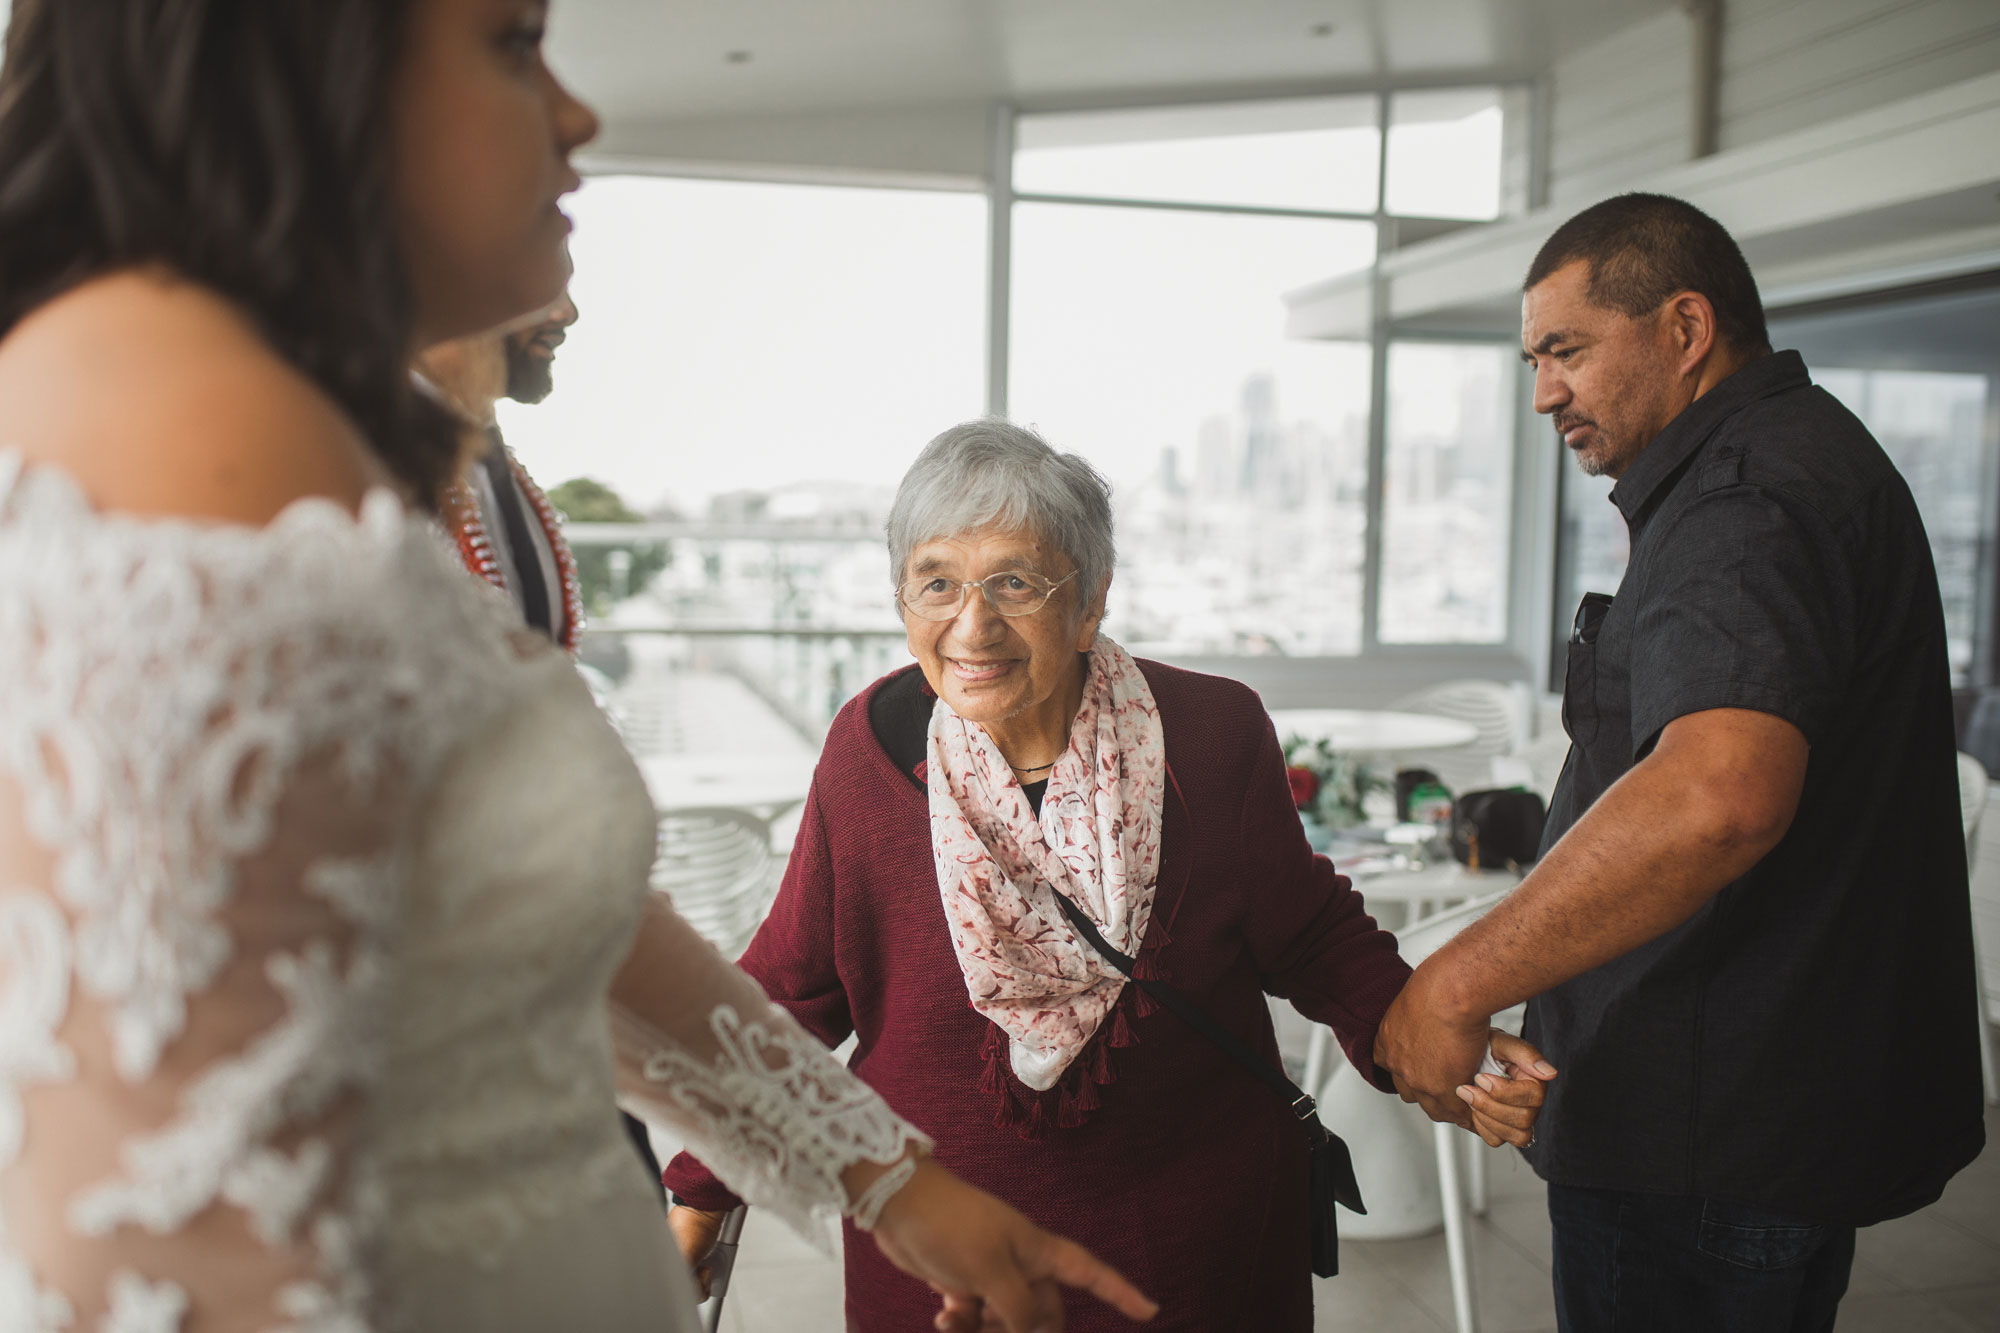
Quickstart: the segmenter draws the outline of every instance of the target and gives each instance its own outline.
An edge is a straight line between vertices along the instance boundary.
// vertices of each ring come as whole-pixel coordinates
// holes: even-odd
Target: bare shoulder
[[[323,495],[356,509],[368,489],[389,479],[355,426],[333,400],[264,342],[244,313],[207,289],[155,272],[132,271],[98,278],[33,311],[0,344],[0,446],[71,474],[95,504],[104,509],[262,524],[297,498]]]

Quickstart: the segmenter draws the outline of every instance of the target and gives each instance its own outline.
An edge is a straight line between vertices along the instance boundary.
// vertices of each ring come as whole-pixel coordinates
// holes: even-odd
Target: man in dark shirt
[[[1553,801],[1541,862],[1518,890],[1419,970],[1383,1025],[1377,1056],[1416,1101],[1468,1097],[1489,1015],[1532,996],[1528,1034],[1558,1070],[1529,1160],[1548,1182],[1558,1314],[1563,1330],[1830,1330],[1852,1260],[1855,1228],[1922,1208],[1983,1145],[1969,915],[1944,626],[1930,550],[1909,489],[1863,425],[1811,381],[1797,353],[1770,351],[1755,285],[1735,243],[1715,221],[1678,199],[1627,194],[1579,214],[1547,241],[1524,283],[1523,352],[1535,372],[1536,402],[1586,472],[1617,478],[1611,497],[1630,528],[1632,559],[1617,594],[1585,597],[1568,648],[1563,720],[1573,744]]]

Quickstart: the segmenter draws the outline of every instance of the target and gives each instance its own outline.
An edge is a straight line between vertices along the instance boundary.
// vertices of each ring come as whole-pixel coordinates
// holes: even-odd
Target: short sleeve
[[[1817,743],[1853,669],[1855,614],[1842,546],[1820,515],[1789,495],[1737,482],[1702,490],[1671,521],[1638,594],[1630,655],[1633,759],[1644,757],[1668,723],[1691,713],[1726,708],[1755,710],[1781,717]]]

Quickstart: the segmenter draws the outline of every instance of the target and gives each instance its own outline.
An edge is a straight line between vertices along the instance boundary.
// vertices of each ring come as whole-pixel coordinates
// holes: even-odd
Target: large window
[[[1283,336],[1283,293],[1373,264],[1384,213],[1472,219],[1496,216],[1501,201],[1503,110],[1496,89],[1030,115],[1018,120],[1013,182],[1008,412],[1096,462],[1117,487],[1122,554],[1110,624],[1114,632],[1153,652],[1349,655],[1371,647],[1364,595],[1371,571],[1382,580],[1375,643],[1492,643],[1504,638],[1512,471],[1512,376],[1505,351],[1488,345],[1396,347],[1382,477],[1371,477],[1371,345],[1296,341]],[[1378,497],[1384,532],[1371,539],[1369,518]]]
[[[1344,97],[1165,107],[1023,116],[1018,122],[1013,187],[1018,193],[1369,214],[1375,211],[1380,167],[1377,98]]]
[[[644,516],[646,564],[602,556],[595,645],[621,682],[727,674],[810,737],[853,692],[901,654],[879,533],[896,482],[922,444],[943,428],[996,407],[1093,461],[1114,485],[1121,554],[1108,625],[1126,643],[1157,653],[1361,654],[1380,644],[1492,644],[1504,638],[1510,534],[1512,375],[1491,344],[1396,344],[1377,367],[1374,341],[1301,341],[1285,336],[1287,292],[1376,264],[1385,219],[1421,218],[1428,230],[1499,213],[1512,102],[1491,88],[1028,114],[1017,118],[1002,226],[985,194],[623,176],[593,178],[574,200],[577,324],[557,357],[555,394],[539,407],[502,404],[501,427],[532,473],[564,494],[592,515]],[[662,745],[707,723],[658,721]],[[1005,274],[1006,309],[990,309],[991,275]],[[577,537],[616,549],[623,536],[599,529]]]
[[[1155,651],[1353,653],[1359,646],[1369,386],[1366,346],[1304,343],[1284,339],[1278,293],[1331,271],[1368,264],[1375,230],[1361,222],[1024,203],[1015,212],[1011,416],[1042,429],[1056,446],[1084,454],[1114,481],[1122,550],[1110,632]]]
[[[860,491],[891,488],[924,442],[942,428],[983,411],[986,202],[974,194],[599,176],[574,197],[574,294],[582,316],[556,359],[556,392],[540,407],[502,404],[502,429],[531,471],[550,484],[582,474],[606,482],[640,510],[669,509],[690,517],[776,508],[794,518],[850,507]]]
[[[1385,210],[1393,214],[1474,220],[1490,220],[1501,213],[1504,169],[1503,136],[1505,125],[1502,91],[1490,87],[1397,93],[1390,100]]]
[[[1379,636],[1383,643],[1499,643],[1505,638],[1513,472],[1514,396],[1519,378],[1517,351],[1497,344],[1397,343],[1389,347],[1387,438]]]

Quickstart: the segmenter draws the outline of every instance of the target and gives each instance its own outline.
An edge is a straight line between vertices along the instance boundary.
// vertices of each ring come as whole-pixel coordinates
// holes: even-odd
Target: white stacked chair
[[[659,813],[659,850],[651,874],[651,888],[670,897],[680,915],[730,959],[740,956],[768,910],[780,876],[781,862],[772,852],[770,822],[749,811],[732,807],[695,807],[664,810]]]
[[[1493,786],[1493,759],[1514,753],[1523,738],[1520,701],[1514,688],[1497,681],[1468,679],[1446,682],[1407,694],[1389,703],[1389,710],[1441,716],[1470,724],[1478,731],[1474,740],[1463,746],[1426,752],[1411,758],[1409,763],[1435,771],[1454,795]]]

